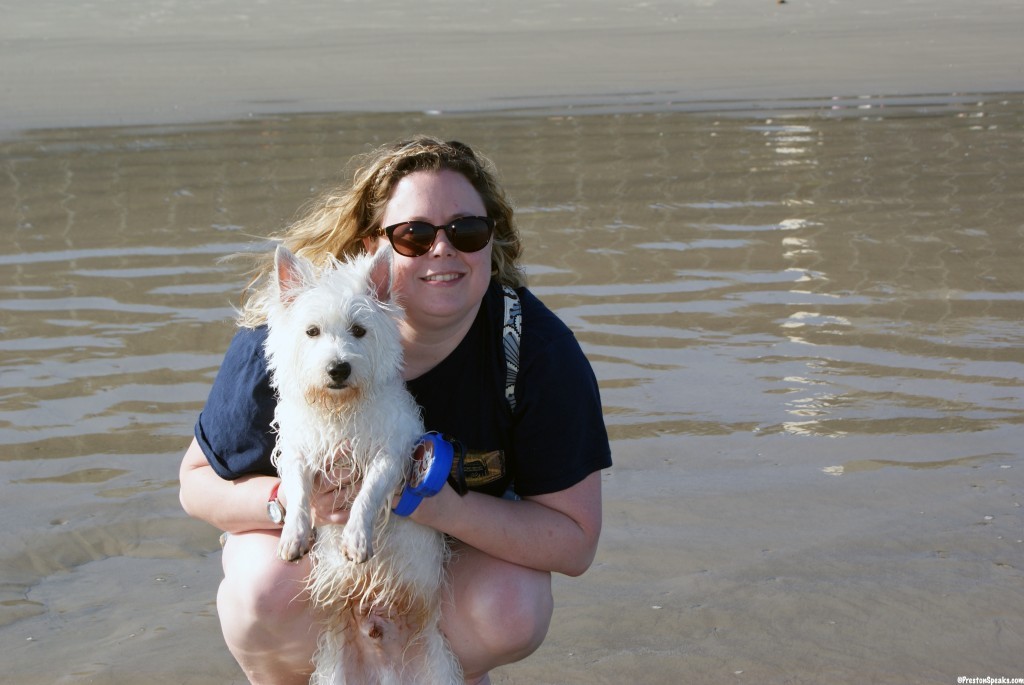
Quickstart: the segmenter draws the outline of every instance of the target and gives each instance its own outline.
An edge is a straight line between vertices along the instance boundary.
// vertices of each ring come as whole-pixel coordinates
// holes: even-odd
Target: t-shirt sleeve
[[[276,439],[271,427],[276,403],[263,350],[263,343],[266,337],[265,328],[252,329],[240,329],[230,344],[212,387],[206,403],[195,425],[195,437],[212,467],[222,478],[233,480],[243,475],[255,473],[275,474],[271,456]]]
[[[591,366],[573,335],[566,329],[564,333],[548,340],[528,358],[524,358],[517,385],[518,406],[514,429],[516,457],[515,490],[518,495],[528,496],[556,492],[575,485],[594,472],[611,466],[611,455],[597,381]]]

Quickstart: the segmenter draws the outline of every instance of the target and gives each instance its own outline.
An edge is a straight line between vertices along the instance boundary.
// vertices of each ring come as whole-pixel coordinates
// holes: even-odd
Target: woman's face
[[[406,257],[394,251],[393,286],[406,311],[406,323],[415,328],[440,328],[468,323],[475,317],[490,280],[492,241],[479,251],[464,254],[453,247],[443,230],[437,232],[434,243],[426,254],[416,257]],[[424,221],[434,225],[446,225],[456,219],[467,216],[487,216],[482,197],[462,174],[450,170],[413,172],[397,182],[386,208],[382,223],[384,227],[407,221]],[[386,236],[382,236],[380,248],[392,249]]]

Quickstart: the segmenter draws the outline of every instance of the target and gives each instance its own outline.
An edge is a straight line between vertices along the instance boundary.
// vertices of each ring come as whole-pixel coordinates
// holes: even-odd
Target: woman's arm
[[[512,501],[473,492],[461,497],[448,485],[437,496],[424,500],[410,518],[446,533],[492,556],[531,568],[577,576],[585,572],[593,561],[601,528],[601,472],[595,472],[579,483],[563,491]],[[225,480],[213,471],[197,442],[193,440],[182,461],[179,474],[181,505],[189,515],[207,522],[224,531],[236,533],[255,530],[279,530],[267,517],[266,504],[277,477],[258,475],[244,476],[235,480]],[[316,495],[324,501],[321,508],[330,511],[328,502],[333,502],[338,485],[334,484]],[[348,511],[337,510],[326,516],[330,523],[344,523]]]
[[[183,508],[189,515],[207,522],[224,531],[236,533],[255,530],[280,528],[269,520],[265,507],[271,491],[278,478],[260,475],[244,476],[235,480],[224,480],[213,470],[197,442],[194,438],[183,458],[179,473],[180,488],[179,498]]]
[[[224,479],[213,470],[197,441],[194,438],[183,458],[179,473],[180,488],[179,499],[186,513],[225,531],[235,533],[257,530],[272,530],[279,531],[281,527],[270,521],[266,508],[273,486],[281,481],[277,477],[253,474],[230,480]],[[347,473],[342,469],[328,477],[316,479],[310,503],[315,524],[344,524],[348,519],[347,498]],[[283,488],[278,494],[279,503],[287,509]]]
[[[473,492],[461,497],[448,485],[433,498],[425,499],[410,517],[416,522],[430,526],[494,557],[534,569],[578,576],[588,569],[594,558],[602,524],[601,503],[601,473],[594,472],[577,484],[558,492],[513,501]]]

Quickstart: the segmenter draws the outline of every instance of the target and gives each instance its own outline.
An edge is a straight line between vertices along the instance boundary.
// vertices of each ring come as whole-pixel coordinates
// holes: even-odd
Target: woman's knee
[[[251,683],[306,683],[312,670],[311,659],[315,649],[318,630],[305,590],[305,580],[309,570],[308,561],[292,564],[281,561],[276,556],[277,536],[269,533],[247,533],[230,536],[225,544],[222,563],[225,575],[217,595],[217,608],[225,642]]]
[[[549,573],[524,569],[506,582],[504,591],[500,593],[491,615],[499,618],[498,624],[505,634],[506,649],[518,653],[516,658],[524,658],[536,650],[544,640],[548,631],[553,611],[553,599],[551,589],[551,577]]]
[[[224,578],[219,589],[217,603],[223,621],[226,613],[244,622],[272,618],[276,622],[287,622],[289,617],[296,617],[310,612],[304,584],[309,571],[306,561],[295,564],[280,561],[276,556],[277,536],[263,533],[247,533],[229,536],[225,544],[222,563],[224,572]]]
[[[495,655],[506,655],[502,661],[510,662],[524,658],[537,649],[546,637],[553,611],[553,603],[550,574],[496,561],[495,567],[478,576],[478,582],[463,585],[464,592],[457,591],[457,601],[463,604],[461,615],[470,617],[476,637],[488,652]]]

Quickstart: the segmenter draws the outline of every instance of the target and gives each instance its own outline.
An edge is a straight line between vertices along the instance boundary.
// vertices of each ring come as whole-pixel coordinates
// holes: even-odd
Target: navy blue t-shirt
[[[502,339],[504,320],[504,297],[500,285],[492,282],[470,331],[451,354],[427,373],[406,383],[422,410],[425,428],[459,439],[470,453],[504,453],[505,477],[473,489],[500,496],[512,482],[518,495],[527,496],[556,492],[578,483],[593,472],[612,465],[597,383],[590,365],[569,328],[525,288],[518,290],[522,309],[522,334],[514,413],[504,397],[506,369]],[[215,472],[230,480],[250,473],[275,474],[270,458],[276,437],[270,428],[276,400],[270,384],[263,348],[267,328],[240,329],[230,345],[195,427],[195,435]]]

